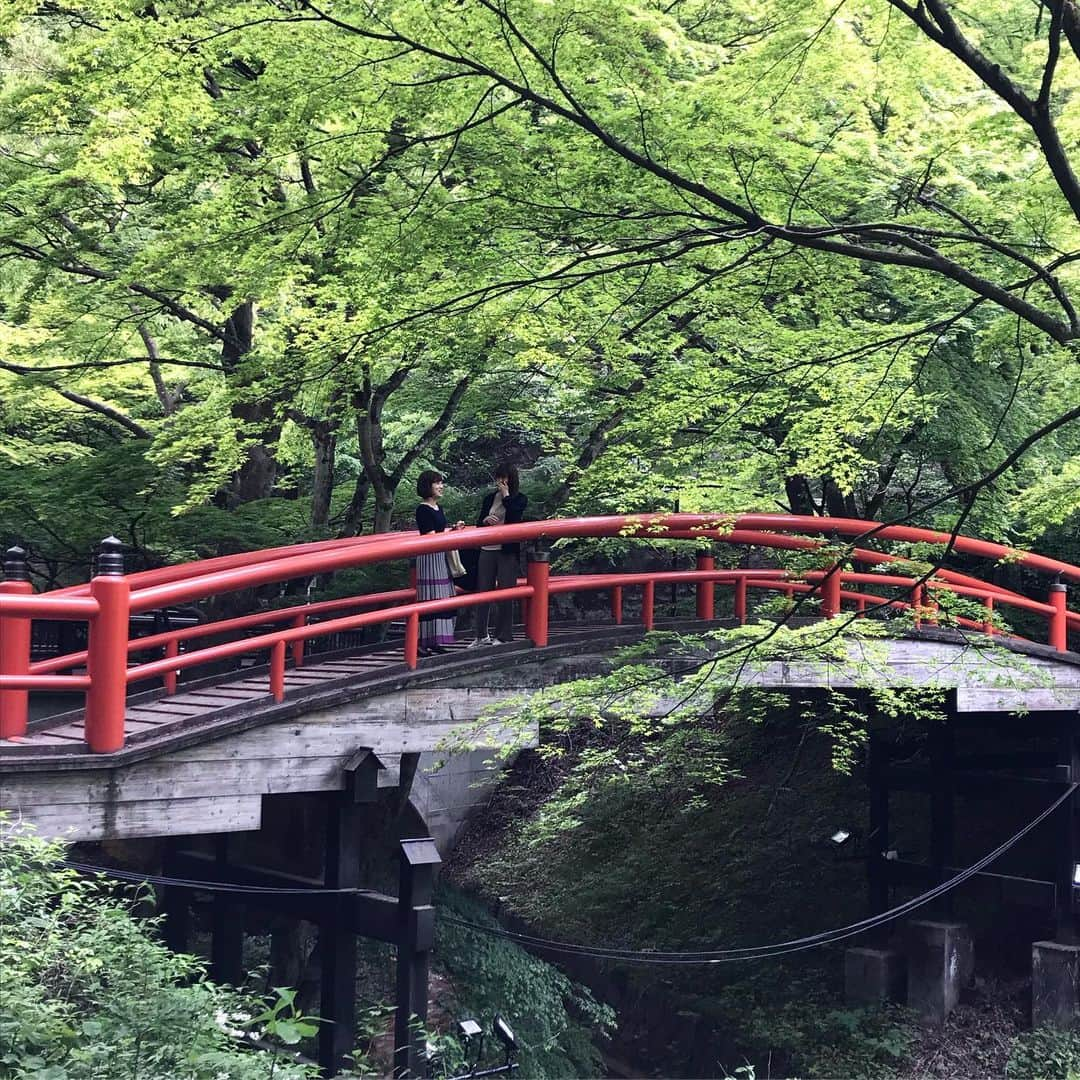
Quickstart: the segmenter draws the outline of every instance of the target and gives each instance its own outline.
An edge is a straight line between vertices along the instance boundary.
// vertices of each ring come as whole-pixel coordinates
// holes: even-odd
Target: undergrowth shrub
[[[247,1050],[239,1041],[259,1036],[294,1045],[313,1030],[309,1020],[296,1014],[289,990],[270,1003],[206,980],[200,959],[172,953],[152,938],[146,922],[133,917],[134,891],[60,867],[65,848],[0,819],[0,1077],[16,1080],[300,1080],[315,1073],[274,1051]]]
[[[1007,1066],[1006,1074],[1009,1080],[1078,1080],[1080,1076],[1080,1031],[1069,1031],[1050,1028],[1042,1028],[1020,1034],[1013,1045]]]
[[[487,1028],[496,1013],[503,1015],[513,1028],[520,1045],[521,1080],[540,1080],[600,1076],[604,1072],[594,1034],[602,1039],[614,1026],[614,1011],[598,1002],[588,989],[572,981],[558,969],[522,950],[514,942],[452,923],[445,916],[495,928],[499,926],[484,909],[453,888],[440,887],[438,900],[439,918],[437,923],[436,960],[452,979],[458,999],[456,1006],[461,1015],[473,1015]]]

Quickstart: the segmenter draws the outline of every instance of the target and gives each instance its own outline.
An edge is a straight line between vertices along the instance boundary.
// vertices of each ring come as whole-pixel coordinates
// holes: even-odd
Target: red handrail
[[[303,641],[409,617],[436,613],[484,603],[530,597],[534,592],[528,585],[403,605],[391,609],[358,614],[311,625],[280,630],[270,633],[212,646],[193,652],[149,662],[128,669],[126,675],[128,683],[159,677],[170,671],[202,665],[226,658],[297,641]],[[410,668],[416,667],[416,654],[405,660]]]
[[[175,689],[177,671],[258,649],[271,650],[271,689],[277,698],[283,693],[286,647],[300,664],[305,640],[403,617],[406,621],[406,661],[415,664],[419,615],[486,602],[521,600],[526,608],[527,634],[537,644],[547,643],[548,594],[595,590],[610,590],[614,617],[621,622],[623,588],[642,588],[642,623],[651,629],[656,584],[679,582],[695,586],[699,618],[713,614],[715,584],[732,586],[736,619],[745,622],[748,587],[821,595],[823,615],[837,615],[842,603],[854,603],[861,613],[868,603],[915,611],[915,619],[937,620],[935,593],[948,592],[981,600],[987,613],[983,621],[962,618],[954,621],[990,632],[993,607],[1005,604],[1046,617],[1051,646],[1064,651],[1069,627],[1080,628],[1080,613],[1067,610],[1064,587],[1052,587],[1048,604],[956,571],[939,569],[927,580],[901,574],[851,571],[836,566],[795,574],[781,570],[715,570],[711,555],[700,551],[695,570],[549,576],[546,562],[531,562],[526,584],[498,592],[419,603],[410,588],[255,613],[129,641],[129,615],[238,590],[349,568],[482,544],[599,537],[682,539],[810,551],[825,546],[830,535],[854,538],[850,556],[864,564],[894,564],[898,556],[858,546],[868,539],[951,544],[958,553],[1011,561],[1073,581],[1080,581],[1080,567],[998,544],[916,527],[793,515],[648,514],[556,520],[438,534],[394,533],[270,549],[118,577],[105,574],[88,584],[40,596],[26,596],[24,582],[0,587],[0,737],[19,734],[19,703],[30,688],[88,689],[86,729],[92,750],[113,750],[122,744],[125,684],[161,676],[169,692]],[[88,650],[29,664],[28,625],[35,618],[87,619],[92,627]],[[252,638],[227,641],[180,655],[180,644],[282,622],[288,627]],[[844,587],[869,584],[903,589],[909,600],[887,599]],[[128,668],[130,654],[163,648],[165,657]],[[378,609],[307,626],[309,618],[371,606]],[[51,674],[85,663],[90,669],[88,676]]]
[[[410,588],[307,604],[300,604],[207,623],[129,640],[127,644],[128,654],[136,653],[190,641],[227,632],[292,620],[301,616],[306,619],[356,607],[367,607],[381,603],[392,604],[415,597],[415,589]],[[82,651],[35,662],[29,667],[32,673],[47,673],[79,666],[86,662],[88,652]]]

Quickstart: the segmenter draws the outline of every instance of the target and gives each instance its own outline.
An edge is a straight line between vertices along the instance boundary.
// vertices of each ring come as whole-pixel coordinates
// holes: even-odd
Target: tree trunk
[[[234,477],[226,501],[230,508],[270,496],[276,479],[277,464],[273,448],[280,437],[281,423],[277,416],[276,402],[256,399],[234,401],[230,414],[243,426],[239,437],[246,439],[254,435],[255,440],[248,445],[246,459]],[[252,349],[254,329],[254,303],[248,300],[234,310],[225,323],[225,339],[222,352],[223,366],[228,376],[234,377],[242,359]],[[242,381],[238,389],[242,392],[244,388]]]
[[[809,484],[805,476],[800,474],[785,476],[785,488],[792,514],[811,516],[816,516],[819,512],[812,495]]]
[[[822,503],[828,516],[837,517],[856,517],[857,515],[850,496],[845,496],[833,478],[824,476],[822,484]]]
[[[313,529],[324,529],[328,526],[332,494],[334,483],[336,444],[336,431],[327,421],[321,421],[314,424],[310,430],[314,449],[314,468],[311,513],[311,525]]]
[[[375,511],[372,529],[373,533],[382,533],[390,530],[394,505],[394,489],[388,489],[376,496]]]
[[[371,484],[363,472],[357,479],[352,497],[345,513],[339,533],[340,538],[360,535],[363,527],[363,514]]]
[[[248,445],[246,459],[234,477],[227,501],[230,508],[271,496],[276,478],[277,461],[271,445],[276,444],[280,431],[280,424],[274,421],[276,411],[273,403],[261,402],[238,402],[233,404],[231,411],[233,417],[242,422],[245,428],[258,430],[258,440]]]

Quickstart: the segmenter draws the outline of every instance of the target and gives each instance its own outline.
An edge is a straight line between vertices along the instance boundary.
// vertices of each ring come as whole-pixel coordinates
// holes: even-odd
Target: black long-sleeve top
[[[506,513],[504,524],[509,525],[521,522],[528,502],[526,495],[520,491],[507,497],[503,501]],[[482,528],[485,524],[484,520],[489,514],[495,498],[496,492],[489,492],[482,501],[477,523]],[[516,542],[502,544],[501,549],[503,553],[520,554],[520,543]]]
[[[426,503],[419,503],[416,509],[416,523],[418,531],[422,534],[445,531],[447,527],[447,520],[444,512],[441,508],[435,508]]]

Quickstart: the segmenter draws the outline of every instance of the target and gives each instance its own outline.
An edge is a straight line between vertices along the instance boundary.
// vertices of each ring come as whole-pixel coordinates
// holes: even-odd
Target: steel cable
[[[969,867],[929,890],[893,908],[849,925],[775,944],[718,950],[681,951],[635,950],[583,945],[514,932],[500,927],[487,926],[438,912],[437,917],[442,921],[488,935],[504,938],[546,952],[627,963],[673,966],[699,966],[770,958],[808,950],[851,938],[899,918],[939,898],[979,873],[1027,835],[1071,797],[1080,785],[1074,782],[1049,806],[1010,838]],[[375,891],[362,889],[288,888],[235,884],[139,873],[60,859],[58,865],[85,874],[100,875],[133,883],[177,887],[200,891],[254,895],[372,895]]]

